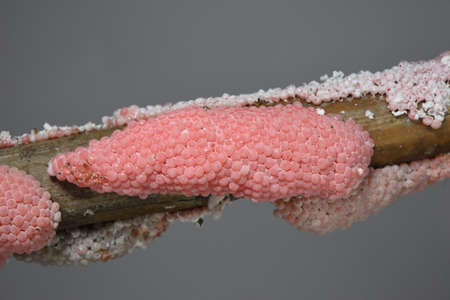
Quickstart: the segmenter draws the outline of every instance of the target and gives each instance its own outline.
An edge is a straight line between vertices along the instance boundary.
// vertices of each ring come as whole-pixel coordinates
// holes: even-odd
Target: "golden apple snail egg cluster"
[[[67,180],[81,187],[89,187],[96,191],[139,196],[144,198],[153,193],[180,193],[186,195],[217,195],[232,194],[237,197],[244,197],[259,201],[268,201],[300,195],[307,197],[318,196],[332,200],[345,196],[356,187],[367,174],[372,152],[373,142],[366,131],[352,121],[345,122],[334,117],[318,115],[313,108],[304,108],[299,103],[286,106],[260,107],[229,107],[209,109],[194,106],[159,115],[146,121],[134,122],[122,131],[115,131],[111,137],[105,137],[98,141],[91,141],[89,147],[58,155],[51,160],[48,172],[61,180]]]
[[[367,95],[381,95],[394,115],[407,114],[412,120],[422,119],[423,123],[434,128],[440,127],[450,104],[450,52],[445,52],[434,60],[418,62],[405,62],[381,72],[362,72],[345,76],[341,71],[304,85],[235,96],[225,94],[221,97],[197,99],[173,105],[123,108],[110,117],[105,117],[101,126],[90,123],[83,126],[61,127],[45,125],[43,130],[13,138],[8,132],[0,132],[0,148],[74,134],[79,132],[130,124],[126,130],[115,132],[112,137],[92,142],[88,148],[80,148],[71,153],[61,154],[54,158],[49,165],[49,173],[82,186],[88,186],[99,192],[113,192],[144,197],[151,193],[183,193],[187,195],[222,195],[227,193],[260,201],[275,200],[275,214],[282,217],[300,230],[324,233],[343,228],[376,212],[400,196],[438,180],[450,177],[449,154],[433,159],[377,169],[368,169],[373,144],[368,134],[351,121],[345,122],[324,115],[323,109],[306,109],[298,105],[252,108],[242,108],[246,104],[251,104],[261,99],[268,104],[295,98],[315,104]],[[192,220],[211,211],[188,212],[122,221],[59,233],[51,242],[51,247],[29,254],[44,245],[54,234],[55,230],[25,238],[30,231],[20,229],[17,224],[30,224],[27,213],[22,223],[23,203],[0,173],[0,260],[4,260],[13,253],[23,253],[20,258],[47,263],[63,263],[97,261],[117,257],[136,247],[140,247],[165,230],[168,220]],[[48,204],[50,211],[50,224],[55,227],[60,218],[55,204]],[[48,193],[37,191],[47,204],[50,198]],[[15,174],[16,170],[3,167],[4,174]],[[43,205],[38,218],[49,214]],[[17,203],[9,201],[5,210],[5,195]],[[371,119],[377,116],[366,110],[366,116]],[[38,190],[39,183],[28,184]]]
[[[284,219],[301,231],[312,232],[321,234],[347,228],[354,222],[366,220],[371,215],[376,213],[393,202],[399,197],[420,190],[426,186],[450,177],[450,154],[445,154],[432,159],[427,159],[406,164],[388,166],[378,169],[370,169],[369,175],[353,193],[336,201],[331,202],[319,197],[304,198],[300,196],[285,200],[276,200],[274,214]]]
[[[18,254],[29,253],[40,249],[45,246],[48,242],[55,234],[55,230],[61,218],[59,210],[59,205],[50,200],[50,194],[40,187],[40,183],[30,175],[18,169],[5,166],[0,166],[0,266],[4,263],[6,259],[14,253]]]

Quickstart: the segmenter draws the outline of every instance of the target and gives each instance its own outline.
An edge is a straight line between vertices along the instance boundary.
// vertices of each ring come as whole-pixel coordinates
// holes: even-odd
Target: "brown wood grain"
[[[68,228],[88,224],[128,218],[143,214],[194,208],[207,205],[207,197],[186,197],[182,195],[152,195],[144,200],[134,197],[119,196],[113,193],[100,194],[85,188],[81,188],[66,182],[60,182],[47,174],[47,163],[56,153],[71,151],[80,146],[86,146],[91,139],[97,139],[111,134],[114,129],[105,129],[76,134],[71,136],[7,148],[0,149],[0,165],[14,166],[27,172],[40,181],[42,186],[51,193],[52,199],[61,205],[62,221],[59,228]],[[405,116],[394,117],[387,108],[385,101],[377,97],[355,98],[351,101],[333,102],[320,105],[328,114],[339,114],[346,120],[351,118],[369,132],[375,143],[374,152],[371,162],[371,167],[379,167],[433,157],[439,154],[450,152],[450,115],[447,114],[445,121],[440,129],[434,130],[417,121],[412,121]],[[370,110],[375,115],[373,120],[365,116],[366,110]],[[290,99],[282,102],[287,105],[301,99]],[[255,105],[269,105],[263,101],[258,101]]]

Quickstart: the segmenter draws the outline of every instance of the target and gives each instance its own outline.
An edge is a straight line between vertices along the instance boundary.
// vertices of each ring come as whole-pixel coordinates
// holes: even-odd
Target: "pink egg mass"
[[[332,200],[346,195],[357,186],[367,174],[374,143],[367,132],[352,121],[344,122],[335,117],[319,115],[313,108],[305,108],[298,104],[278,105],[271,107],[244,107],[238,106],[213,108],[193,106],[161,114],[145,121],[131,122],[125,130],[115,130],[111,137],[105,137],[100,140],[92,140],[87,148],[79,148],[72,152],[56,155],[49,164],[49,174],[56,177],[99,192],[115,192],[119,194],[140,196],[144,198],[153,193],[172,193],[188,195],[215,195],[232,194],[237,197],[251,198],[255,201],[269,201],[298,195],[323,197]]]
[[[450,154],[446,153],[435,158],[396,165],[388,166],[378,169],[370,169],[369,174],[355,191],[347,197],[331,202],[319,197],[294,197],[288,200],[278,200],[274,203],[276,208],[274,214],[284,219],[301,231],[313,232],[321,234],[347,228],[355,222],[365,220],[370,216],[380,211],[401,196],[417,191],[440,180],[450,178]]]
[[[31,176],[15,168],[10,168],[6,166],[0,166],[0,265],[2,265],[8,257],[14,253],[20,254],[29,253],[40,249],[45,246],[48,242],[55,234],[55,230],[61,218],[59,210],[59,205],[50,200],[50,194],[40,187],[40,183]]]
[[[124,130],[116,130],[111,137],[91,141],[88,147],[81,147],[72,152],[57,155],[50,161],[48,171],[50,175],[99,192],[112,192],[144,198],[153,193],[216,196],[210,198],[210,203],[226,194],[261,201],[273,201],[276,215],[281,217],[300,230],[322,234],[347,227],[379,211],[400,196],[420,189],[429,184],[450,177],[450,153],[432,159],[374,169],[368,168],[374,145],[367,132],[351,120],[345,122],[336,117],[323,115],[323,110],[303,107],[299,103],[283,106],[275,103],[296,98],[315,105],[331,101],[342,101],[367,95],[378,95],[395,116],[405,115],[435,129],[441,127],[450,106],[450,50],[431,60],[416,62],[404,62],[380,72],[363,71],[346,76],[338,71],[312,82],[248,94],[203,98],[172,104],[142,107],[132,106],[116,111],[113,116],[104,117],[101,124],[88,123],[82,126],[52,126],[45,124],[43,130],[15,137],[6,131],[0,131],[0,149],[100,129],[127,126]],[[209,207],[174,213],[159,214],[67,231],[60,231],[55,237],[55,229],[61,218],[58,205],[50,200],[50,194],[44,191],[33,177],[12,167],[0,166],[0,265],[13,253],[26,260],[57,264],[105,260],[120,256],[146,244],[165,230],[168,223],[177,220],[195,220],[214,211]],[[247,107],[260,100],[275,106],[265,107]],[[374,118],[373,112],[365,111],[368,118]]]

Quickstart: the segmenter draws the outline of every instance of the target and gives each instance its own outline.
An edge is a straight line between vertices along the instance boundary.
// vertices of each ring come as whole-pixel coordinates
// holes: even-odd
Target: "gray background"
[[[374,71],[390,67],[402,60],[429,59],[450,48],[450,1],[179,1],[13,1],[0,0],[0,129],[20,134],[47,122],[60,125],[99,122],[101,117],[123,106],[158,104],[226,93],[243,93],[318,79],[322,75],[337,69],[348,73],[366,69]],[[376,216],[347,230],[322,236],[298,232],[284,221],[273,218],[271,204],[254,205],[246,200],[230,205],[219,222],[208,220],[201,230],[190,224],[175,224],[146,251],[140,250],[119,260],[82,267],[57,268],[23,263],[12,260],[0,272],[0,299],[9,299],[289,299],[449,299],[450,207],[449,197],[450,185],[447,181],[400,200]]]

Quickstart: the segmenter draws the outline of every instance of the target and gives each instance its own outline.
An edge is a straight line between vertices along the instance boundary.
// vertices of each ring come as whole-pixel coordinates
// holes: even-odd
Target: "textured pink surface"
[[[349,227],[353,222],[365,220],[369,216],[378,212],[401,196],[421,189],[439,180],[450,178],[450,154],[446,154],[430,160],[417,161],[407,164],[389,166],[379,169],[371,169],[369,175],[350,197],[345,197],[336,201],[330,202],[325,199],[317,197],[295,197],[287,201],[279,200],[274,203],[276,207],[274,214],[285,219],[299,230],[321,234]]]
[[[288,106],[260,107],[233,107],[209,109],[190,107],[163,114],[149,120],[131,123],[125,130],[113,132],[113,136],[91,141],[88,148],[79,148],[74,152],[59,154],[50,161],[49,174],[84,187],[89,187],[98,192],[116,192],[120,194],[146,196],[152,193],[181,193],[187,195],[221,195],[231,193],[238,197],[246,197],[259,201],[274,200],[301,194],[307,196],[320,196],[332,200],[344,196],[357,186],[367,173],[373,145],[368,133],[352,121],[344,122],[332,117],[318,115],[313,108],[305,108],[298,104]]]
[[[50,201],[50,194],[41,188],[39,182],[29,175],[22,171],[4,166],[0,166],[0,265],[2,265],[7,258],[14,253],[20,254],[27,253],[38,250],[45,246],[50,239],[55,235],[55,230],[61,217],[59,210],[59,205]]]

